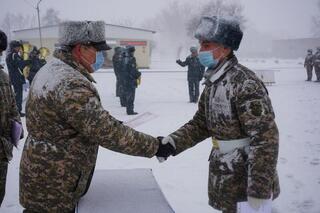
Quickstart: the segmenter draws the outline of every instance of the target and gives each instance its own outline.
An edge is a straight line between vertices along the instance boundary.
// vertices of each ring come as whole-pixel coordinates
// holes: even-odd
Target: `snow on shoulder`
[[[39,97],[46,97],[49,92],[54,91],[57,87],[59,85],[63,83],[67,86],[66,82],[71,78],[75,76],[88,80],[83,76],[82,76],[80,72],[74,70],[74,68],[73,68],[62,61],[58,59],[54,58],[42,68],[40,70],[35,77],[34,81],[31,87],[31,92]]]

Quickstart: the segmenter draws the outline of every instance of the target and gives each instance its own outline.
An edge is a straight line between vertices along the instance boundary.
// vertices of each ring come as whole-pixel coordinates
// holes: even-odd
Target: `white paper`
[[[272,205],[272,200],[267,200],[269,201],[264,202],[261,207],[257,210],[253,209],[248,203],[249,202],[241,202],[237,203],[237,213],[271,213]]]

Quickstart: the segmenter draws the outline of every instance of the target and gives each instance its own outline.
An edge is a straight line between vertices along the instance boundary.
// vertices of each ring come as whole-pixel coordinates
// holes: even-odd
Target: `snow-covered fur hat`
[[[220,17],[212,16],[214,17],[202,17],[200,21],[200,23],[196,30],[195,34],[195,38],[199,39],[200,40],[210,41],[218,43],[230,48],[233,50],[238,50],[240,44],[243,36],[243,33],[240,28],[239,23],[237,20],[231,20]]]
[[[105,50],[112,49],[106,44],[105,31],[105,23],[102,21],[65,21],[67,22],[62,22],[59,26],[59,44],[62,46],[72,46],[79,43],[84,44],[90,44],[94,46],[99,50]]]
[[[197,52],[197,47],[192,46],[191,48],[190,46],[190,52]]]

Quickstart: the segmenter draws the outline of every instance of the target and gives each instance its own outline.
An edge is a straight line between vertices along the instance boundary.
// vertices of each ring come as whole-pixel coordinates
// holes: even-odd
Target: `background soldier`
[[[312,49],[310,49],[307,51],[308,53],[305,59],[304,66],[306,68],[307,74],[307,80],[305,81],[311,81],[312,77],[312,72],[314,60],[314,57],[312,53]]]
[[[177,149],[174,154],[178,154],[209,137],[212,137],[213,147],[210,155],[208,191],[210,206],[226,213],[236,213],[236,202],[247,201],[253,208],[258,209],[265,200],[278,198],[279,192],[279,186],[276,168],[278,152],[278,141],[279,137],[274,114],[267,90],[261,80],[249,69],[239,64],[237,59],[233,52],[238,49],[243,35],[238,22],[215,17],[203,17],[196,31],[195,36],[201,44],[199,55],[200,62],[209,69],[205,73],[205,87],[200,99],[197,111],[192,119],[179,129],[162,140],[162,144],[170,144]]]
[[[40,69],[40,68],[46,64],[46,60],[44,59],[40,59],[40,52],[35,46],[32,51],[31,51],[29,55],[29,59],[31,60],[31,64],[30,71],[28,77],[29,83],[31,84],[36,74]]]
[[[120,86],[119,73],[121,72],[120,70],[122,67],[122,60],[121,47],[116,47],[114,50],[114,54],[112,59],[114,72],[116,77],[116,97],[120,97]]]
[[[5,195],[6,181],[8,163],[12,158],[12,154],[13,144],[11,140],[12,126],[12,121],[20,121],[20,117],[16,105],[14,95],[12,88],[10,84],[8,75],[3,71],[3,68],[0,64],[0,207],[2,202]],[[0,56],[2,56],[2,52],[7,48],[7,37],[4,32],[0,31]]]
[[[84,21],[80,22],[70,21],[59,24],[59,42],[61,47],[54,52],[54,58],[43,67],[37,74],[31,86],[26,107],[27,112],[26,123],[29,134],[26,140],[20,163],[20,204],[26,208],[25,212],[73,212],[76,204],[89,186],[97,156],[99,145],[114,151],[136,156],[152,157],[165,146],[160,145],[157,139],[149,135],[134,130],[124,125],[108,113],[102,106],[98,92],[93,84],[94,80],[90,73],[94,72],[100,66],[95,66],[97,62],[102,66],[103,55],[101,52],[110,49],[105,40],[105,23],[101,21],[96,22]]]
[[[124,74],[126,101],[126,111],[128,115],[135,115],[139,113],[135,112],[134,111],[134,110],[135,91],[138,85],[137,79],[138,80],[141,76],[141,72],[138,71],[136,62],[136,58],[134,57],[135,47],[133,46],[127,46],[127,54],[125,60],[125,76]]]
[[[196,103],[198,101],[199,93],[199,83],[202,79],[205,68],[199,61],[197,49],[196,47],[190,47],[191,55],[187,57],[185,61],[183,62],[179,59],[175,62],[177,63],[181,66],[188,66],[188,76],[187,76],[189,92],[189,96],[190,102]]]
[[[22,111],[23,91],[23,86],[26,82],[24,77],[23,72],[24,67],[31,64],[31,60],[23,60],[21,56],[20,57],[19,52],[21,52],[21,46],[22,44],[18,41],[14,41],[16,40],[10,42],[10,48],[9,53],[6,58],[6,63],[8,68],[10,79],[11,82],[14,88],[15,96],[16,103],[21,117],[25,115]]]
[[[314,56],[314,64],[315,72],[317,79],[317,80],[315,81],[320,82],[320,47],[317,47],[317,50]]]
[[[125,60],[127,56],[127,51],[126,49],[121,47],[120,51],[119,64],[119,71],[118,75],[119,79],[119,89],[120,103],[122,107],[126,107],[126,77],[127,79],[126,71],[126,67]]]

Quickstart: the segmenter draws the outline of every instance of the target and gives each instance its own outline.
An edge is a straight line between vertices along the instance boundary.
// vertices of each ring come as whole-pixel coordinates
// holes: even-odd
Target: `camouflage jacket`
[[[313,66],[314,62],[314,55],[312,54],[307,54],[306,59],[305,57],[304,67],[311,66]]]
[[[208,184],[210,205],[218,209],[225,210],[228,206],[233,205],[238,201],[246,200],[247,195],[258,198],[266,199],[271,197],[276,198],[279,193],[278,179],[276,169],[278,153],[278,130],[275,122],[273,109],[266,89],[264,85],[256,76],[253,72],[238,63],[236,57],[232,55],[215,69],[206,71],[205,75],[206,79],[206,86],[202,94],[199,102],[198,109],[192,120],[170,135],[174,140],[176,144],[178,153],[194,146],[210,136],[219,140],[229,140],[246,138],[250,137],[249,153],[243,148],[235,149],[234,152],[224,154],[220,153],[218,149],[213,148],[210,155],[209,176],[209,186]]]
[[[108,149],[130,155],[149,157],[153,157],[158,149],[158,142],[156,138],[129,128],[113,117],[102,107],[99,95],[93,84],[94,80],[84,67],[74,61],[70,53],[59,51],[55,51],[55,58],[39,70],[31,86],[26,106],[26,121],[29,134],[25,143],[20,165],[20,201],[22,206],[35,209],[40,212],[66,212],[74,208],[77,202],[85,190],[90,177],[91,172],[95,165],[99,145]]]
[[[13,120],[20,121],[20,117],[16,106],[15,100],[14,93],[10,84],[8,75],[3,71],[3,68],[0,64],[0,161],[10,161],[12,158],[12,153],[13,145],[10,141],[11,127],[11,120]]]

